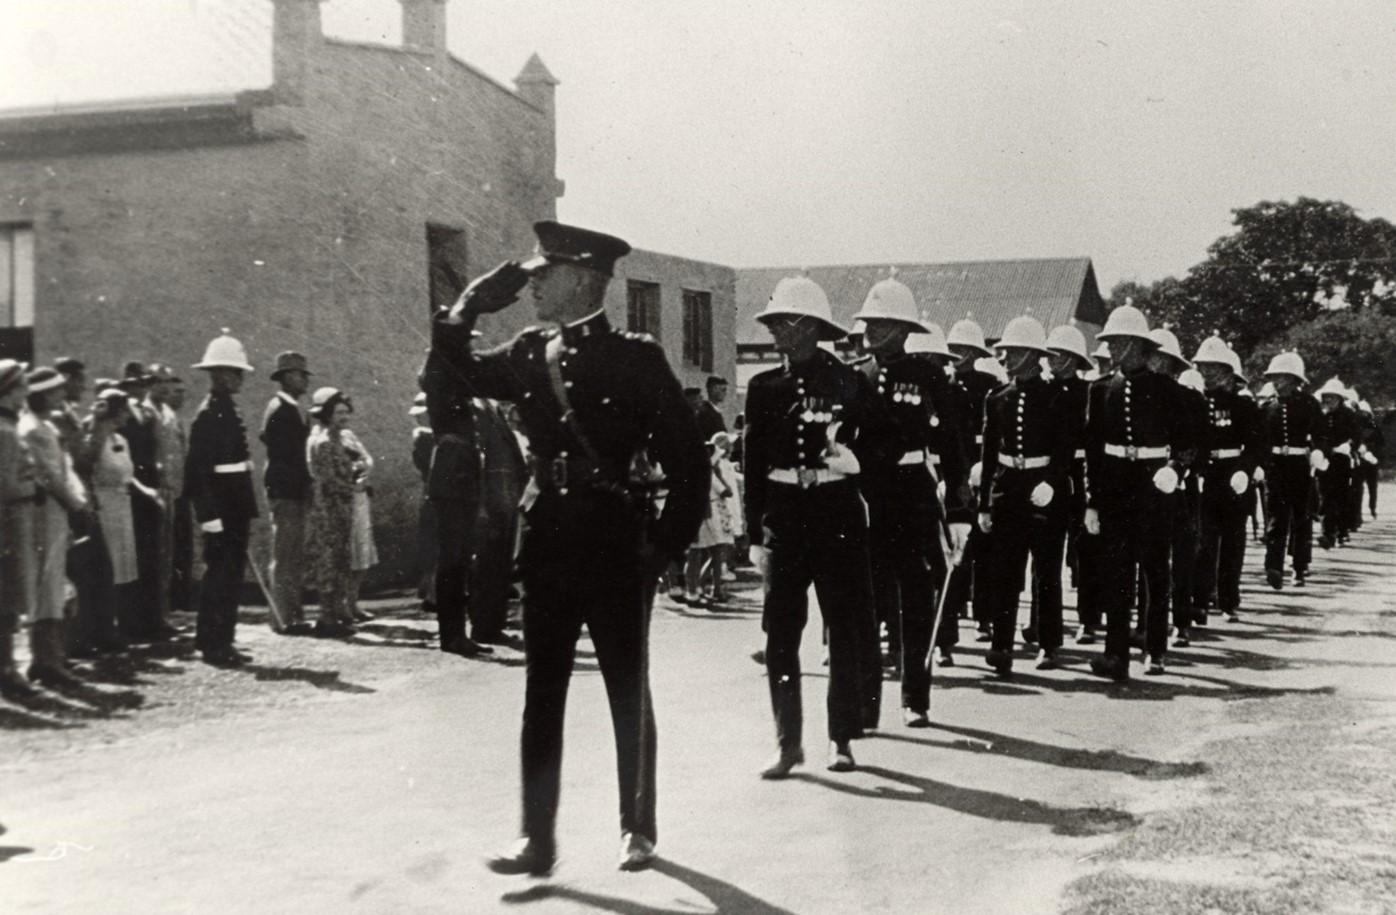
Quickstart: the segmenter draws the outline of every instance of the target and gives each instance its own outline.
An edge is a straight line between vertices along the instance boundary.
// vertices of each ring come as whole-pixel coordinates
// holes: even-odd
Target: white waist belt
[[[898,462],[899,465],[917,465],[926,462],[926,453],[924,449],[916,449],[918,450],[908,451],[902,455]]]
[[[846,475],[840,472],[825,468],[804,469],[776,468],[768,472],[767,479],[773,482],[799,486],[803,488],[839,481],[846,479]]]
[[[1106,444],[1104,448],[1104,453],[1109,456],[1134,461],[1160,459],[1167,459],[1170,455],[1170,446],[1147,446],[1143,447]]]
[[[1082,449],[1077,449],[1074,453],[1074,459],[1079,460],[1084,460],[1086,457],[1086,451],[1083,447]]]
[[[1274,446],[1271,450],[1273,455],[1288,456],[1308,456],[1310,452],[1308,448],[1301,446]]]
[[[1016,456],[1000,453],[997,458],[1001,465],[1010,468],[1022,470],[1027,469],[1038,469],[1047,467],[1050,463],[1050,458],[1046,456],[1038,456],[1032,457]]]
[[[1242,448],[1230,448],[1228,449],[1216,449],[1211,452],[1211,457],[1215,459],[1239,458],[1242,454]]]
[[[975,445],[983,445],[983,436],[984,435],[980,434],[975,436]]]
[[[939,454],[932,452],[927,455],[927,460],[930,465],[935,466],[939,466],[941,462],[941,457]]]
[[[250,472],[251,467],[249,462],[243,462],[214,465],[213,472],[221,474],[228,474]]]

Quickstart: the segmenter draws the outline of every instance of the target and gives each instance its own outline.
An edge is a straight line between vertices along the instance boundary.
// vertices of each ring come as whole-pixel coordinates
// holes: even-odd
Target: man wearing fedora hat
[[[281,387],[265,408],[260,438],[266,448],[267,458],[264,479],[272,521],[272,556],[269,568],[270,588],[280,616],[273,615],[273,629],[287,635],[304,635],[312,632],[305,620],[302,602],[306,507],[310,495],[311,479],[307,465],[306,448],[309,430],[299,399],[307,392],[310,373],[304,355],[291,350],[277,355],[275,368],[269,377]]]

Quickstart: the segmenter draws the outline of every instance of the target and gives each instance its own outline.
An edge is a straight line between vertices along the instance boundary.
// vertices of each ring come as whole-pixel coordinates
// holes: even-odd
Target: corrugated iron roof
[[[1009,319],[1029,312],[1048,328],[1072,321],[1099,326],[1104,321],[1105,307],[1089,257],[1071,258],[1004,260],[895,265],[898,279],[911,289],[924,317],[946,328],[968,314],[981,324],[988,338],[998,338]],[[848,327],[872,285],[888,275],[888,265],[846,265],[808,268],[807,272],[828,294],[835,319]],[[801,273],[801,267],[737,269],[737,343],[744,344],[769,342],[769,335],[755,320],[781,278]]]

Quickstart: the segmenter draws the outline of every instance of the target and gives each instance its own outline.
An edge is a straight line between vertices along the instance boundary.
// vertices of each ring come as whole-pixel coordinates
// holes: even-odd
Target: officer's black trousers
[[[890,642],[900,651],[902,706],[924,713],[929,708],[931,631],[934,619],[937,589],[945,583],[946,565],[937,530],[941,514],[935,491],[935,481],[923,464],[898,467],[890,478],[867,490],[869,511],[870,563],[877,615],[897,637]]]
[[[1025,584],[1027,561],[1030,555],[1033,563],[1033,599],[1037,608],[1037,639],[1043,649],[1056,650],[1062,645],[1062,617],[1061,572],[1066,534],[1066,518],[1064,512],[1046,513],[1027,504],[1011,504],[1006,506],[995,506],[991,539],[992,551],[987,567],[987,577],[992,587],[992,649],[1010,653],[1013,649],[1020,596]]]
[[[437,558],[435,572],[435,605],[440,639],[443,645],[465,637],[467,582],[475,540],[477,502],[470,500],[434,500],[437,529]]]
[[[770,482],[763,521],[770,566],[762,623],[767,635],[766,658],[768,680],[779,746],[788,751],[801,746],[803,725],[799,648],[808,613],[807,590],[813,582],[829,640],[829,671],[827,710],[829,739],[840,742],[860,737],[865,723],[874,725],[882,685],[868,559],[867,524],[864,503],[854,482],[840,481],[807,488]]]
[[[1198,560],[1200,521],[1200,495],[1183,485],[1174,495],[1174,511],[1172,521],[1172,544],[1170,560],[1172,617],[1174,625],[1180,629],[1190,626],[1195,619],[1194,596]]]
[[[616,494],[573,490],[568,497],[546,492],[530,512],[520,558],[525,588],[523,619],[526,666],[526,684],[521,743],[523,834],[549,847],[553,843],[559,795],[566,700],[581,626],[586,624],[609,701],[616,749],[620,828],[657,840],[655,778],[656,728],[648,677],[649,589],[651,585],[639,564],[640,516]]]
[[[1107,583],[1101,561],[1103,546],[1100,536],[1086,533],[1083,526],[1078,543],[1077,602],[1078,619],[1082,627],[1095,631],[1101,629],[1104,614],[1105,588]]]
[[[1335,453],[1329,456],[1329,467],[1318,476],[1322,503],[1322,535],[1327,543],[1347,534],[1350,518],[1350,497],[1349,488],[1351,473],[1351,463],[1347,456]]]
[[[200,585],[196,635],[196,645],[202,652],[217,652],[231,649],[234,639],[240,594],[245,572],[250,520],[222,518],[223,532],[203,534],[205,571]]]
[[[980,530],[975,522],[971,527],[960,564],[950,570],[942,625],[936,641],[937,646],[952,646],[958,642],[958,619],[970,608],[974,620],[987,626],[992,618],[992,598],[990,592],[989,573],[982,567],[989,553],[991,537]]]
[[[1130,649],[1132,596],[1136,573],[1141,574],[1146,584],[1140,595],[1142,603],[1140,613],[1146,635],[1146,649],[1150,655],[1161,656],[1166,652],[1170,588],[1169,560],[1171,544],[1173,499],[1155,490],[1147,475],[1129,492],[1113,492],[1099,499],[1097,504],[1100,521],[1101,568],[1106,577],[1102,595],[1107,621],[1105,655],[1127,665]]]
[[[1307,456],[1275,457],[1266,471],[1266,500],[1267,516],[1265,568],[1269,571],[1283,571],[1286,552],[1292,546],[1294,568],[1299,572],[1307,572],[1311,561],[1312,522],[1309,508],[1313,482]]]
[[[1205,622],[1207,609],[1215,596],[1215,607],[1225,613],[1235,612],[1240,606],[1240,581],[1247,539],[1248,505],[1250,490],[1238,496],[1227,483],[1203,490],[1200,506],[1200,539],[1197,568],[1194,579],[1194,621]]]

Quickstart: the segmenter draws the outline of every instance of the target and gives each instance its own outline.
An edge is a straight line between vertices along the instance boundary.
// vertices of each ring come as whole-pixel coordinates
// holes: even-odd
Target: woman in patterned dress
[[[314,392],[310,414],[317,422],[307,441],[307,462],[314,489],[308,520],[309,577],[319,591],[321,612],[316,624],[316,635],[333,637],[351,635],[355,630],[350,596],[357,591],[354,548],[355,500],[362,487],[363,465],[346,444],[345,432],[353,409],[349,397],[337,389],[325,387]]]

